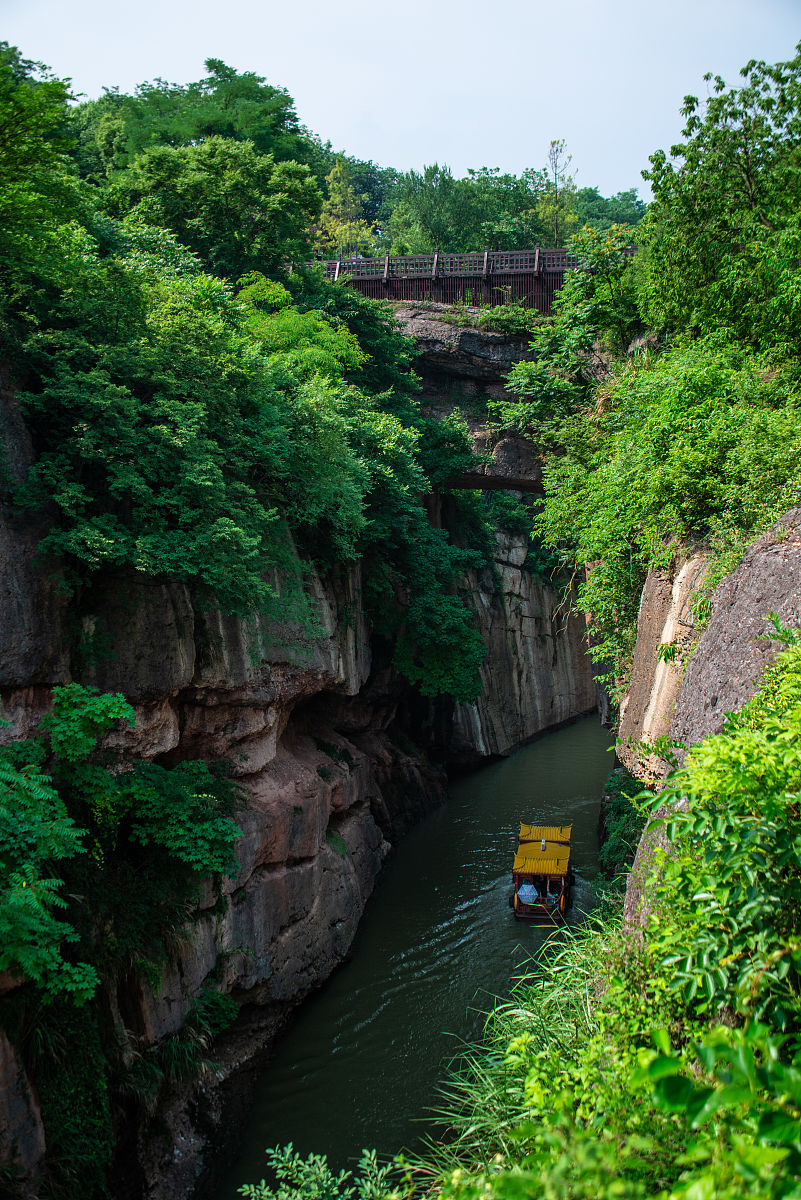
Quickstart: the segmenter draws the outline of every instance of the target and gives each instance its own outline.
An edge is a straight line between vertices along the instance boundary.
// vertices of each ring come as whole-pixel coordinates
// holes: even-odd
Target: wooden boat
[[[552,826],[534,826],[521,824],[518,847],[513,864],[513,878],[514,890],[511,902],[516,920],[537,921],[555,919],[564,915],[568,906],[572,879],[570,865],[572,825]]]

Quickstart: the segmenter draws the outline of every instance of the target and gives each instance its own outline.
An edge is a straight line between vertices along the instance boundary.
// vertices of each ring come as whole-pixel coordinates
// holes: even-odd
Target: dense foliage
[[[320,570],[360,558],[377,562],[368,599],[386,633],[399,636],[396,665],[430,694],[445,690],[469,699],[477,690],[481,643],[455,587],[459,571],[472,559],[429,526],[422,503],[442,455],[466,463],[472,454],[464,428],[431,432],[416,402],[411,349],[383,308],[301,271],[286,281],[285,263],[305,255],[322,199],[311,167],[288,157],[303,141],[286,94],[211,62],[209,80],[180,89],[160,84],[129,98],[114,94],[69,114],[66,88],[8,49],[2,64],[6,116],[30,127],[46,148],[29,153],[24,141],[5,146],[9,178],[22,181],[11,193],[8,232],[0,247],[5,285],[0,311],[37,461],[13,497],[15,504],[48,512],[50,525],[39,546],[43,559],[59,563],[76,595],[101,572],[130,570],[188,581],[199,605],[218,603],[230,611],[278,610],[273,575],[294,558],[293,544]],[[70,126],[81,133],[73,161],[67,136]],[[92,182],[79,182],[76,160]],[[47,213],[31,228],[31,213]]]
[[[133,711],[120,695],[105,695],[73,683],[53,689],[53,707],[36,738],[14,742],[0,751],[0,859],[3,869],[3,939],[0,968],[33,980],[46,998],[72,992],[81,1001],[93,993],[100,976],[126,969],[132,963],[156,971],[164,958],[163,933],[185,917],[185,906],[196,894],[205,876],[227,872],[233,865],[232,843],[239,832],[232,818],[236,791],[225,775],[199,761],[186,761],[170,769],[142,761],[122,770],[116,758],[97,749],[98,739],[119,721],[134,723]],[[53,908],[64,910],[65,922],[55,919]]]
[[[612,771],[607,781],[602,799],[599,860],[599,878],[607,885],[625,881],[626,874],[634,859],[647,818],[647,814],[642,798],[642,783],[621,766]]]
[[[652,832],[669,824],[674,853],[657,863],[649,895],[650,916],[639,938],[633,937],[608,903],[579,933],[554,934],[534,967],[488,1018],[484,1043],[468,1054],[445,1088],[438,1116],[451,1132],[431,1147],[425,1161],[400,1166],[393,1180],[377,1179],[367,1160],[355,1185],[375,1184],[370,1195],[432,1194],[464,1200],[495,1197],[677,1199],[797,1196],[801,1185],[801,847],[801,636],[769,669],[758,696],[717,735],[698,745],[652,804]],[[329,1191],[307,1189],[306,1178],[323,1181],[324,1163],[304,1164],[287,1152],[278,1156],[288,1195],[344,1194],[342,1181],[326,1176]],[[265,1187],[242,1190],[248,1196],[270,1198],[274,1193]]]
[[[798,206],[799,181],[801,177],[801,53],[789,62],[772,65],[751,60],[742,71],[744,85],[729,89],[720,77],[706,76],[712,94],[703,106],[692,96],[686,97],[682,111],[687,120],[683,142],[672,148],[672,162],[663,151],[651,157],[649,179],[655,196],[640,234],[647,251],[644,261],[643,300],[649,322],[659,328],[706,333],[718,330],[758,350],[777,350],[799,356],[799,289],[797,265],[801,233]]]
[[[48,1135],[46,1195],[107,1198],[109,1169],[124,1098],[134,1094],[146,1105],[155,1101],[164,1080],[176,1075],[172,1055],[198,1068],[198,1025],[215,1009],[218,1032],[221,1005],[229,1004],[223,1026],[235,1016],[235,1005],[215,992],[197,997],[181,1031],[155,1052],[142,1050],[134,1033],[109,1019],[107,996],[116,994],[121,979],[145,980],[156,989],[176,938],[180,938],[206,879],[232,870],[237,791],[224,769],[188,760],[169,769],[145,761],[129,765],[97,743],[122,722],[134,724],[133,710],[120,695],[106,695],[74,683],[53,689],[53,706],[36,737],[0,748],[0,969],[27,984],[0,1000],[0,1024],[11,1036],[38,1089]]]
[[[190,198],[193,188],[213,220],[226,217],[219,204],[220,186],[229,178],[260,186],[287,177],[290,193],[311,198],[311,187],[318,189],[322,209],[309,230],[318,256],[331,257],[384,252],[401,253],[472,250],[483,248],[513,249],[536,244],[563,244],[572,231],[587,223],[601,230],[619,222],[638,223],[646,208],[633,188],[606,199],[593,187],[577,188],[569,171],[570,159],[561,140],[552,141],[546,165],[513,174],[482,166],[457,179],[446,165],[434,164],[402,173],[340,153],[299,124],[291,96],[252,72],[239,73],[219,59],[209,58],[204,79],[180,86],[160,79],[140,85],[131,95],[109,88],[101,98],[79,104],[68,116],[74,141],[70,152],[82,178],[108,183],[119,202],[130,201],[140,188],[149,212],[157,212],[149,191],[152,181],[178,222],[182,210],[201,230],[200,212],[193,211]],[[226,161],[213,164],[210,195],[204,195],[200,180],[210,174],[208,165],[195,172],[194,163],[209,153],[201,148],[224,141]],[[257,220],[250,191],[238,224],[244,234],[249,219]],[[296,260],[306,255],[301,240],[293,243],[285,257]],[[168,221],[186,245],[195,245],[187,231]],[[249,149],[236,158],[231,142],[245,143]],[[174,179],[179,195],[168,195]]]
[[[593,625],[594,655],[619,693],[624,690],[642,586],[649,566],[668,565],[678,546],[704,541],[717,556],[710,577],[733,565],[735,553],[796,501],[801,483],[800,357],[796,255],[797,194],[801,181],[801,56],[775,67],[751,62],[744,70],[745,86],[729,89],[718,79],[703,111],[693,97],[685,101],[685,142],[673,149],[673,161],[661,151],[652,157],[651,179],[655,198],[637,232],[638,256],[624,253],[632,234],[619,225],[601,231],[586,228],[573,240],[584,270],[572,274],[557,298],[554,322],[536,332],[537,361],[518,365],[509,379],[519,401],[497,407],[497,417],[537,438],[547,456],[543,474],[546,502],[537,524],[540,535],[579,573],[590,563],[579,598]]]
[[[552,142],[548,165],[540,169],[529,168],[517,176],[492,168],[473,169],[462,179],[455,178],[447,166],[433,165],[401,175],[395,183],[377,244],[393,253],[426,253],[437,249],[454,252],[476,250],[488,245],[494,249],[518,249],[535,245],[563,245],[575,229],[586,224],[601,230],[621,221],[636,224],[646,209],[633,190],[606,199],[594,188],[577,189],[568,171],[570,159],[564,152],[564,142]]]

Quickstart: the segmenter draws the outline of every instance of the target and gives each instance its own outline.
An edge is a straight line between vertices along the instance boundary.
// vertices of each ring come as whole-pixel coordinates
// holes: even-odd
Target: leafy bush
[[[672,969],[674,985],[699,1011],[719,1014],[728,1004],[744,1016],[764,1021],[777,1030],[797,1029],[801,1016],[801,949],[797,919],[801,906],[801,819],[797,799],[801,783],[801,644],[777,656],[757,697],[727,721],[724,731],[689,750],[684,769],[674,775],[658,801],[669,808],[669,816],[653,821],[652,825],[664,824],[676,851],[668,860],[656,891],[662,911],[671,913],[670,922],[652,932],[652,944]]]
[[[653,155],[648,173],[655,199],[637,232],[644,250],[641,289],[644,310],[651,324],[680,333],[726,331],[728,337],[762,351],[776,348],[797,358],[799,351],[799,283],[792,263],[798,252],[800,230],[796,199],[801,164],[799,154],[801,48],[792,60],[772,65],[752,60],[743,69],[740,87],[727,87],[723,79],[708,74],[709,96],[702,104],[695,96],[686,96],[681,114],[687,119],[681,144]]]
[[[133,210],[144,223],[170,228],[181,243],[192,249],[212,272],[234,280],[248,270],[263,269],[276,276],[284,274],[286,261],[308,258],[310,243],[307,228],[320,211],[321,197],[314,177],[307,167],[295,162],[276,162],[271,154],[259,153],[252,142],[211,135],[187,146],[154,145],[144,148],[125,173],[116,177],[108,194],[124,212]]]
[[[0,968],[22,973],[49,996],[67,992],[80,1002],[96,989],[99,973],[111,974],[134,961],[155,971],[165,955],[163,938],[186,919],[188,903],[196,896],[205,877],[234,868],[232,848],[239,831],[231,817],[238,793],[222,769],[191,760],[169,770],[143,761],[128,769],[106,764],[96,749],[97,739],[121,718],[133,724],[133,711],[120,695],[103,695],[74,683],[53,689],[54,708],[43,721],[40,740],[17,743],[0,754],[0,865],[3,871],[3,948],[0,952]],[[71,942],[89,962],[75,963],[65,949]],[[22,769],[18,763],[38,764],[49,760],[51,775],[41,775],[34,765]],[[55,919],[53,908],[68,909],[69,923]],[[63,879],[49,875],[56,861]],[[62,895],[64,885],[72,895],[69,905]]]
[[[55,863],[83,852],[82,830],[77,828],[47,776],[38,772],[34,766],[21,770],[13,765],[12,756],[0,754],[0,969],[33,981],[50,997],[66,992],[81,1002],[93,992],[98,981],[95,969],[87,963],[73,963],[63,951],[66,944],[78,942],[78,934],[67,922],[57,920],[53,910],[68,908],[62,893],[64,881],[50,875]]]
[[[611,881],[623,875],[632,864],[647,818],[642,803],[643,784],[622,768],[618,768],[611,773],[605,786],[602,807],[602,835],[599,856],[599,875],[602,880]]]
[[[238,1190],[248,1200],[287,1200],[291,1197],[302,1196],[310,1200],[376,1200],[390,1192],[390,1168],[379,1166],[375,1151],[364,1151],[355,1173],[350,1171],[333,1172],[324,1156],[312,1155],[305,1158],[296,1153],[291,1143],[283,1148],[276,1147],[266,1152],[268,1166],[275,1180],[275,1186],[268,1185],[264,1179],[258,1185],[245,1185]]]
[[[50,1040],[51,1053],[40,1057],[36,1065],[36,1082],[40,1097],[42,1116],[47,1133],[47,1158],[42,1196],[54,1200],[109,1200],[108,1173],[112,1160],[115,1142],[109,1094],[108,1066],[100,1035],[100,1014],[92,1002],[78,1009],[61,1001],[40,1017],[44,1029],[39,1031]]]

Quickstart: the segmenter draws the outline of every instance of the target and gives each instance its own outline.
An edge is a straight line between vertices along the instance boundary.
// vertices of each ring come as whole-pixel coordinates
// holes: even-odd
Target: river
[[[540,948],[548,930],[515,921],[509,908],[511,865],[519,823],[573,823],[573,863],[577,879],[567,923],[579,922],[591,899],[588,884],[597,871],[597,828],[602,785],[614,762],[607,751],[612,739],[595,718],[586,718],[538,739],[507,758],[450,785],[448,803],[425,819],[400,843],[384,869],[366,911],[349,959],[298,1012],[252,1097],[241,1151],[215,1182],[217,1200],[236,1200],[239,1185],[260,1180],[265,1174],[264,1149],[291,1141],[302,1153],[325,1153],[335,1167],[351,1166],[366,1145],[388,1156],[419,1141],[443,1073],[465,1040],[476,1039],[493,996],[505,996],[519,967]]]

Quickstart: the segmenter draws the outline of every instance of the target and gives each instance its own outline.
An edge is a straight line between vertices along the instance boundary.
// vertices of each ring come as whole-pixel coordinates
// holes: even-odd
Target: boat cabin
[[[554,826],[534,826],[521,824],[518,847],[513,864],[513,885],[512,905],[516,919],[527,921],[548,920],[564,914],[568,906],[572,874],[570,868],[571,839],[572,825]]]

